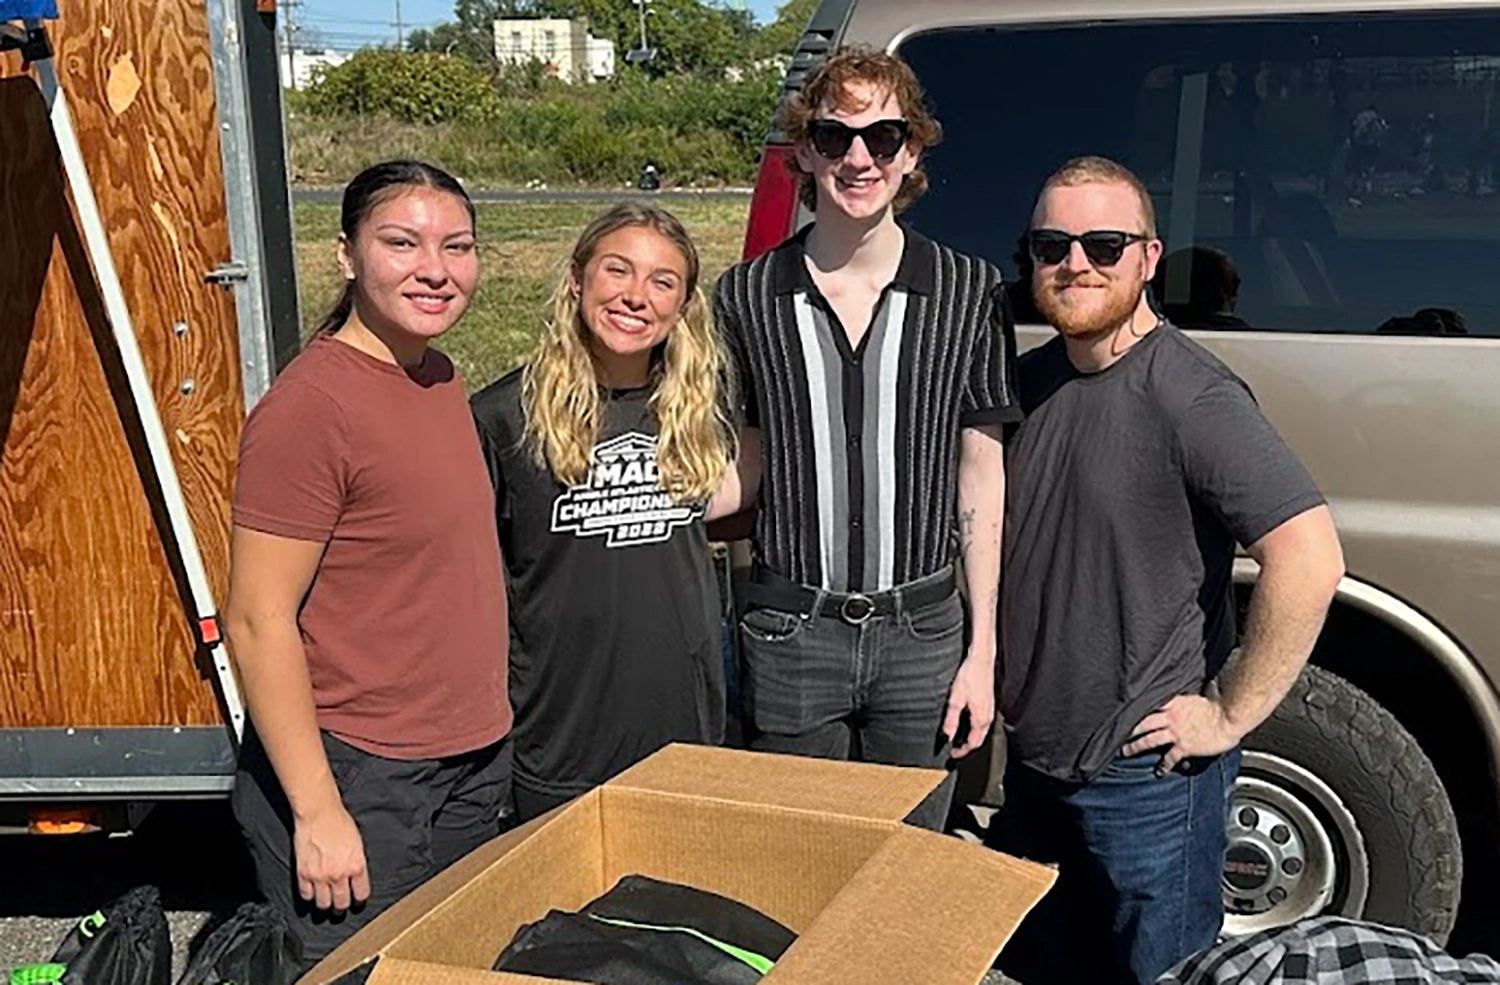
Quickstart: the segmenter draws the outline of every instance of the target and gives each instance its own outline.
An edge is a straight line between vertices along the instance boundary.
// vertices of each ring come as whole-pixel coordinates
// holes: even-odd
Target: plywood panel
[[[29,79],[0,80],[0,84],[0,326],[0,726],[188,724],[217,721],[218,711],[192,642],[172,549],[161,543],[161,504],[72,213],[62,193],[60,172],[41,101]],[[57,30],[58,64],[211,580],[220,600],[226,584],[228,511],[235,445],[242,415],[234,314],[230,295],[204,281],[205,273],[229,257],[206,17],[202,4],[182,0],[65,0]],[[0,64],[14,76],[15,59]]]
[[[148,617],[174,589],[91,329],[108,332],[96,305],[87,306],[79,287],[91,291],[86,265],[78,250],[42,99],[28,79],[0,80],[0,116],[8,135],[20,136],[0,158],[0,362],[0,420],[5,430],[0,472],[0,721],[6,725],[121,724],[161,718],[167,696],[162,660],[151,655],[188,646],[184,625]]]

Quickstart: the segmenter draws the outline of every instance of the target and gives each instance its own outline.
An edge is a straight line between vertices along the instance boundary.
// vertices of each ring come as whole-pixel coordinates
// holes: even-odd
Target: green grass
[[[606,206],[597,202],[528,202],[478,205],[482,274],[480,289],[466,317],[437,343],[454,361],[472,393],[517,366],[529,352],[549,313],[548,302],[578,234]],[[294,204],[298,276],[304,337],[335,301],[341,280],[335,259],[338,219],[337,204],[301,202]],[[750,200],[668,198],[661,202],[683,222],[697,243],[703,265],[705,289],[739,257]]]

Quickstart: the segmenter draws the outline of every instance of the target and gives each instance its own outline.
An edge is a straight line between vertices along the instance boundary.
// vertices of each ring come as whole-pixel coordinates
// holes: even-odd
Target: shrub
[[[391,49],[363,50],[338,66],[320,68],[300,101],[303,108],[314,115],[339,117],[386,115],[402,121],[428,125],[454,121],[476,121],[492,118],[501,101],[488,75],[465,58],[432,53],[403,53]]]
[[[461,58],[371,50],[321,74],[304,93],[289,94],[292,158],[297,173],[319,181],[336,181],[397,150],[430,160],[475,183],[518,184],[536,180],[611,185],[634,182],[647,161],[655,164],[668,185],[706,185],[751,181],[778,94],[779,72],[760,70],[733,81],[681,75],[653,79],[631,69],[611,83],[571,85],[527,75],[525,66],[490,75]]]

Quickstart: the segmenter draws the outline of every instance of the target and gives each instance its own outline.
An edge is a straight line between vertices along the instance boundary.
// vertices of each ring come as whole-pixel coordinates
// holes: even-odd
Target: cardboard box
[[[769,985],[977,985],[1024,916],[1054,883],[1054,870],[901,823],[939,786],[943,773],[678,745],[669,747],[587,795],[482,847],[393,907],[304,976],[301,985],[323,985],[378,956],[369,985],[516,985],[547,980],[488,970],[522,924],[540,920],[550,909],[577,910],[610,889],[621,876],[637,874],[685,884],[740,900],[788,926],[800,936],[764,980]]]

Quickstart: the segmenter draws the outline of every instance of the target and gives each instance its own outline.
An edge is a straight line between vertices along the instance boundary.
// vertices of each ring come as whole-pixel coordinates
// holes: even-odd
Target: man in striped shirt
[[[1014,388],[1014,339],[1005,314],[1000,274],[992,265],[931,242],[895,220],[926,188],[919,156],[941,136],[911,69],[893,55],[848,48],[832,56],[782,108],[781,126],[794,139],[803,202],[814,211],[815,223],[765,256],[726,272],[716,289],[716,314],[736,363],[742,391],[747,454],[761,448],[760,508],[753,539],[755,558],[742,624],[747,723],[752,749],[938,768],[982,744],[994,719],[997,593],[1004,491],[1002,425],[1020,419]],[[952,784],[921,820],[936,826],[944,821]],[[967,618],[954,571],[960,554],[969,603]]]

